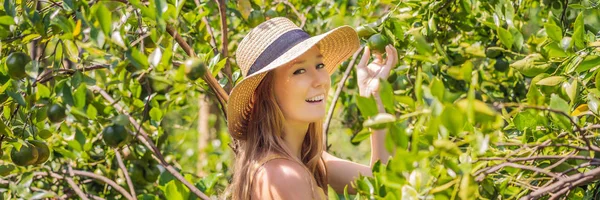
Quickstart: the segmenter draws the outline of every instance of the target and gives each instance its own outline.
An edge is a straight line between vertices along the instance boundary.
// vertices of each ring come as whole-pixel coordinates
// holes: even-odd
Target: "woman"
[[[356,32],[348,26],[343,26],[317,36],[311,37],[288,19],[279,17],[264,22],[250,31],[240,43],[236,52],[236,60],[244,77],[232,90],[228,105],[228,128],[234,140],[233,148],[236,153],[233,180],[230,187],[233,199],[325,199],[328,183],[339,193],[359,175],[372,176],[370,167],[341,159],[326,153],[322,139],[322,120],[325,115],[325,99],[330,88],[330,76],[338,66],[359,48],[359,42]],[[378,99],[379,78],[387,78],[391,68],[397,64],[397,51],[391,46],[386,47],[387,61],[378,53],[373,62],[367,65],[370,58],[369,48],[365,49],[364,54],[357,67],[360,96],[374,95]],[[375,131],[371,137],[371,166],[378,160],[385,163],[390,155],[384,148],[385,131]],[[380,100],[377,101],[380,112],[385,112]]]

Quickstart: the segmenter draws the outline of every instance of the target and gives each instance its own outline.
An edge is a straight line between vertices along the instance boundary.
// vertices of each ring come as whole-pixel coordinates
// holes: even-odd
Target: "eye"
[[[316,68],[317,69],[321,69],[325,67],[326,66],[322,63],[321,63],[317,65]]]
[[[295,75],[305,73],[306,70],[304,69],[298,69],[292,73]]]

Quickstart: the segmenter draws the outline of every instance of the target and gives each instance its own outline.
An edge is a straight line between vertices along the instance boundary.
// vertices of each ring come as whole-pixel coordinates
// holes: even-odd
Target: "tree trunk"
[[[210,138],[209,135],[209,127],[210,105],[208,99],[206,95],[202,94],[199,98],[198,104],[199,108],[198,126],[197,128],[198,132],[197,147],[197,162],[196,170],[197,168],[196,174],[201,177],[205,176],[207,172],[204,172],[203,168],[205,164],[206,158],[205,148],[207,147]]]

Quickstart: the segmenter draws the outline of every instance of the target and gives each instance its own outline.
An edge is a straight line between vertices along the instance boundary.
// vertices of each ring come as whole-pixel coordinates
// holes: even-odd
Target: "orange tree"
[[[600,87],[597,69],[600,65],[600,14],[598,1],[509,1],[505,0],[407,1],[224,1],[124,0],[78,1],[5,0],[0,11],[0,101],[2,110],[0,128],[0,192],[3,198],[149,198],[208,198],[212,196],[227,196],[224,192],[231,175],[229,167],[232,158],[223,112],[227,104],[227,92],[241,76],[232,55],[240,39],[252,27],[267,19],[278,16],[289,17],[311,34],[318,34],[337,26],[348,24],[356,27],[364,45],[376,49],[390,42],[399,50],[400,62],[388,79],[381,84],[382,100],[389,115],[378,115],[372,99],[357,96],[354,66],[358,54],[344,63],[335,75],[325,129],[335,117],[353,137],[346,143],[359,144],[369,136],[371,128],[388,128],[387,148],[396,152],[389,164],[376,164],[373,177],[361,177],[353,185],[358,191],[356,195],[329,193],[330,198],[386,199],[417,198],[456,199],[561,197],[567,195],[571,198],[596,198],[596,181],[600,176],[596,133]],[[184,148],[195,149],[179,132],[197,135],[190,127],[197,124],[198,99],[208,98],[213,114],[207,120],[216,134],[205,149],[188,152]],[[206,154],[203,160],[191,159],[188,154]],[[195,173],[195,167],[203,168],[203,173]]]

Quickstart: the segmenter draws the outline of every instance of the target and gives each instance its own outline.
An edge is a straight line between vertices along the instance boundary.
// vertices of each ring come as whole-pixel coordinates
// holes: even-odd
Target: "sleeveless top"
[[[254,177],[256,174],[256,172],[268,162],[275,159],[284,159],[292,161],[298,163],[298,161],[276,154],[271,154],[258,161],[256,167],[251,172],[251,174],[250,181],[253,185]],[[312,193],[313,199],[327,199],[327,197],[324,192],[322,188],[320,188],[316,182],[316,181],[313,176],[311,176],[310,180],[310,184],[312,189]],[[312,172],[302,163],[299,163],[308,173],[312,175]]]

